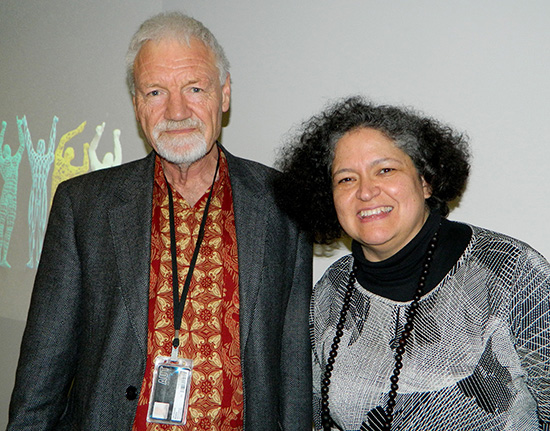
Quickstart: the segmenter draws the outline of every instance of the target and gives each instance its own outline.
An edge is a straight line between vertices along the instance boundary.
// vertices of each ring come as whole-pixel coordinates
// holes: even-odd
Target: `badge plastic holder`
[[[192,374],[193,361],[189,359],[160,356],[155,359],[155,363],[152,386],[147,417],[147,422],[174,425],[185,425],[186,423]]]

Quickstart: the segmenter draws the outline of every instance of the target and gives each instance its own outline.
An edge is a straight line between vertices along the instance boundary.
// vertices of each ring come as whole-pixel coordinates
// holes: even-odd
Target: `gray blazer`
[[[131,430],[138,401],[131,396],[139,393],[145,372],[147,340],[150,244],[154,158],[153,153],[143,159],[110,169],[93,172],[62,183],[55,196],[36,279],[10,406],[9,430]],[[308,332],[308,309],[311,284],[311,245],[275,204],[271,187],[275,171],[260,164],[235,157],[225,150],[233,193],[239,265],[241,359],[244,393],[244,424],[246,430],[311,430],[311,359]]]

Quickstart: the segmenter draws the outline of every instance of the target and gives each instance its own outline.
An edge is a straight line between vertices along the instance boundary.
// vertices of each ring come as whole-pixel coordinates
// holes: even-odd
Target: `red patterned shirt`
[[[215,183],[205,228],[205,233],[185,304],[180,333],[179,357],[193,359],[194,366],[186,426],[173,426],[146,422],[154,362],[156,356],[170,356],[174,330],[172,278],[168,194],[162,166],[157,155],[155,167],[153,198],[147,361],[145,376],[140,395],[133,431],[179,430],[210,431],[232,431],[242,429],[243,417],[243,395],[240,359],[238,269],[236,234],[230,182],[225,156],[221,153],[219,178]],[[173,188],[176,232],[176,242],[180,296],[193,253],[209,190],[192,208]]]

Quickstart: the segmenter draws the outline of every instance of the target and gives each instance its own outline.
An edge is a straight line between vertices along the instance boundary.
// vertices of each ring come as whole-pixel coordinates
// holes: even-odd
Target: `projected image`
[[[118,165],[120,165],[122,161],[122,151],[120,141],[120,130],[116,129],[113,131],[114,153],[108,152],[105,154],[103,160],[100,162],[96,151],[105,127],[105,122],[96,127],[96,133],[89,146],[89,152],[90,168],[94,171]]]
[[[89,171],[89,155],[88,153],[89,143],[83,143],[83,162],[81,166],[76,166],[71,163],[75,157],[75,149],[70,146],[65,147],[68,142],[83,131],[86,124],[85,120],[82,124],[75,129],[68,132],[62,136],[56,149],[55,148],[54,166],[51,183],[50,207],[53,200],[53,197],[58,186],[62,182],[66,180],[83,174]]]
[[[12,231],[15,223],[17,203],[17,192],[19,167],[25,147],[21,140],[16,153],[12,155],[12,148],[6,143],[4,143],[4,139],[7,123],[3,120],[0,135],[0,171],[3,178],[4,182],[0,198],[0,266],[9,268],[11,267],[7,259],[7,255]]]
[[[19,137],[24,143],[27,150],[31,170],[32,184],[29,199],[28,219],[29,229],[29,259],[26,265],[30,268],[34,268],[38,262],[42,247],[42,243],[46,225],[48,204],[47,195],[47,181],[49,172],[54,159],[54,151],[56,135],[56,125],[59,119],[54,116],[51,129],[49,143],[47,147],[43,138],[38,141],[36,149],[33,144],[25,115],[21,120],[17,119],[19,130]]]
[[[53,117],[48,143],[43,139],[39,139],[37,143],[33,144],[27,119],[24,115],[22,118],[16,117],[19,140],[17,151],[4,141],[7,123],[3,120],[0,135],[0,170],[3,180],[2,191],[0,197],[0,267],[11,268],[8,258],[9,246],[17,215],[17,199],[19,179],[19,167],[26,149],[30,169],[31,181],[29,195],[27,221],[28,225],[28,259],[26,266],[33,269],[37,266],[42,249],[48,214],[56,189],[61,182],[92,170],[102,169],[122,164],[122,151],[119,128],[113,131],[113,152],[106,152],[101,162],[97,153],[101,138],[105,129],[105,122],[97,126],[92,142],[75,145],[68,145],[70,141],[83,132],[86,126],[86,121],[82,122],[77,128],[63,134],[56,147],[57,126],[60,119],[56,116]],[[81,165],[74,164],[75,157],[83,161]],[[50,188],[51,192],[48,197],[48,182],[51,173]]]

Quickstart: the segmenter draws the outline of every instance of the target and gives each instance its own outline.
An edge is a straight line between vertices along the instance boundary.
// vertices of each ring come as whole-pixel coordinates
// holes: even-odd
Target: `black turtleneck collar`
[[[365,257],[361,246],[357,241],[352,241],[352,252],[357,268],[357,281],[366,289],[376,294],[393,300],[406,302],[411,300],[418,285],[420,275],[429,243],[436,231],[439,230],[439,238],[424,293],[431,291],[439,283],[460,257],[471,239],[471,230],[467,225],[449,221],[441,217],[440,212],[434,209],[430,214],[420,231],[406,246],[388,259],[378,262],[370,262]]]

